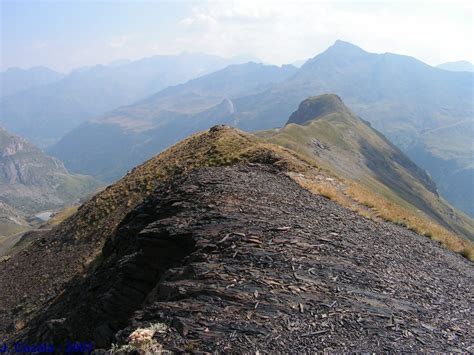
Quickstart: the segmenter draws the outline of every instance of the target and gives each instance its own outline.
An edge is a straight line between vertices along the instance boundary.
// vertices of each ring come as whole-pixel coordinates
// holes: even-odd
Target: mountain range
[[[260,92],[270,88],[274,83],[283,82],[293,75],[297,69],[293,66],[284,66],[280,67],[249,62],[241,65],[233,65],[211,74],[190,81],[184,84],[168,88],[134,105],[118,108],[105,115],[84,123],[63,137],[49,152],[63,161],[71,171],[92,175],[107,181],[113,181],[121,176],[129,169],[151,157],[155,154],[191,134],[205,129],[214,124],[225,123],[236,124],[232,118],[235,111],[233,98]]]
[[[0,73],[0,98],[11,95],[36,87],[53,83],[62,79],[64,75],[45,67],[35,67],[28,69],[12,68]]]
[[[146,99],[129,106],[122,107],[89,121],[73,130],[52,147],[50,153],[62,160],[71,171],[86,173],[109,180],[117,179],[128,169],[189,134],[218,123],[227,123],[248,131],[263,130],[282,126],[301,101],[308,97],[329,92],[339,95],[357,115],[370,123],[430,174],[438,186],[441,195],[470,215],[474,214],[474,193],[471,182],[473,171],[472,161],[473,151],[471,142],[473,134],[473,73],[452,72],[432,67],[414,58],[390,53],[380,54],[369,53],[347,42],[336,41],[334,45],[308,61],[299,70],[292,67],[273,68],[274,79],[265,78],[265,85],[260,85],[258,71],[269,73],[269,66],[250,64],[233,66],[178,86],[168,88]],[[117,148],[126,155],[125,162],[114,159]]]
[[[88,119],[120,106],[130,104],[169,86],[178,84],[201,75],[210,73],[235,63],[241,63],[247,61],[243,56],[228,59],[212,55],[184,53],[176,56],[155,56],[135,61],[113,63],[109,65],[98,65],[75,70],[58,80],[43,81],[43,85],[27,86],[23,83],[36,77],[38,69],[22,72],[28,79],[22,80],[16,70],[9,70],[1,75],[6,89],[0,103],[0,121],[3,126],[12,132],[26,138],[43,147],[54,143],[66,133]],[[18,90],[22,84],[25,90]]]

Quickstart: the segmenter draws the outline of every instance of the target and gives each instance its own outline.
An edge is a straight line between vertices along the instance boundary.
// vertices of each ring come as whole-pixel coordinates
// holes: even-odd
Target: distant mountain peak
[[[361,49],[361,48],[347,41],[342,40],[338,39],[339,40],[336,40],[332,46],[333,47],[341,47],[352,48],[356,48]]]
[[[354,61],[362,59],[365,60],[369,56],[374,56],[375,54],[370,53],[351,43],[340,40],[336,40],[333,45],[328,48],[323,52],[308,60],[306,62],[301,68],[301,72],[305,73],[304,76],[307,76],[306,70],[319,66],[321,62],[323,62],[331,66],[335,64],[338,66],[349,66],[353,65]]]
[[[322,95],[310,97],[300,103],[298,108],[290,117],[287,123],[303,124],[309,121],[315,120],[328,114],[339,112],[348,112],[349,110],[338,95],[332,94],[324,94]]]
[[[437,66],[437,68],[450,71],[457,71],[474,72],[474,66],[471,62],[464,60],[460,60],[462,61],[457,61],[444,63]]]
[[[369,52],[367,52],[361,48],[349,42],[341,40],[336,40],[333,45],[329,47],[326,51],[327,52],[333,52],[337,51],[339,53],[343,52],[348,54],[353,53],[363,53],[365,54]]]

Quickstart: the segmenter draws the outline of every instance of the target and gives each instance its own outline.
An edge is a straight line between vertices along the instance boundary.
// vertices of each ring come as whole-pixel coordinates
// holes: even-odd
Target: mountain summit
[[[328,48],[327,51],[344,51],[345,53],[349,53],[349,51],[353,53],[368,53],[368,52],[357,46],[349,42],[342,40],[336,40],[333,45]]]
[[[334,58],[349,57],[347,58],[355,59],[358,57],[368,56],[370,53],[355,45],[349,42],[343,41],[338,39],[334,44],[324,51],[317,57],[323,56],[328,57],[330,56]],[[311,63],[311,59],[307,62]]]
[[[341,113],[348,112],[348,110],[345,106],[340,97],[334,94],[327,94],[318,96],[314,97],[311,97],[301,102],[298,108],[290,117],[287,124],[294,123],[299,124],[303,124],[307,122],[329,114],[336,113]]]

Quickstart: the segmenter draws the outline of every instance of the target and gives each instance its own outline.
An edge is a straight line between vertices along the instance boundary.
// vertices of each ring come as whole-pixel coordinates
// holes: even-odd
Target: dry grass
[[[474,262],[474,247],[472,243],[464,239],[449,231],[445,228],[434,222],[428,217],[420,211],[416,211],[405,208],[390,202],[379,195],[368,191],[359,185],[351,184],[348,189],[347,193],[359,203],[372,209],[376,212],[377,216],[383,219],[403,226],[419,234],[430,238],[441,243],[442,245],[451,250],[461,254],[470,260]]]
[[[322,184],[324,183],[317,185],[315,185],[315,191],[316,193],[325,197],[332,200],[339,201],[340,197],[336,189],[332,186],[328,184]]]
[[[74,205],[63,209],[56,213],[45,223],[45,227],[49,227],[53,226],[58,225],[63,221],[71,216],[75,213],[77,212],[79,206],[78,205]]]
[[[340,204],[348,207],[350,201],[347,198],[344,194],[333,185],[327,182],[321,181],[316,181],[314,178],[306,176],[289,174],[299,185],[313,193],[323,196]]]
[[[394,223],[405,227],[420,235],[428,237],[433,240],[440,242],[446,248],[462,255],[471,261],[474,261],[474,245],[469,241],[449,231],[431,219],[422,212],[412,208],[402,207],[401,205],[391,202],[374,191],[370,191],[358,184],[345,181],[332,175],[330,179],[335,181],[333,183],[322,180],[315,179],[310,170],[306,170],[306,174],[289,174],[299,185],[312,192],[323,196],[334,201],[343,206],[352,210],[358,214],[376,221],[382,220]]]

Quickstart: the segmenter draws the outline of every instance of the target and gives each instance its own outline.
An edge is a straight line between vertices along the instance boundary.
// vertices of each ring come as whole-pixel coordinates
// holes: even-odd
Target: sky
[[[215,54],[227,57],[243,54],[258,58],[266,63],[285,64],[313,57],[339,39],[353,43],[368,51],[379,53],[390,52],[413,56],[433,66],[447,61],[466,60],[474,62],[474,1],[420,1],[415,0],[383,1],[282,1],[278,0],[168,1],[94,1],[72,0],[53,1],[27,0],[0,0],[1,32],[0,71],[14,66],[24,68],[42,65],[64,72],[83,66],[108,63],[123,59],[136,59],[159,54],[178,54],[184,52],[195,52]]]

